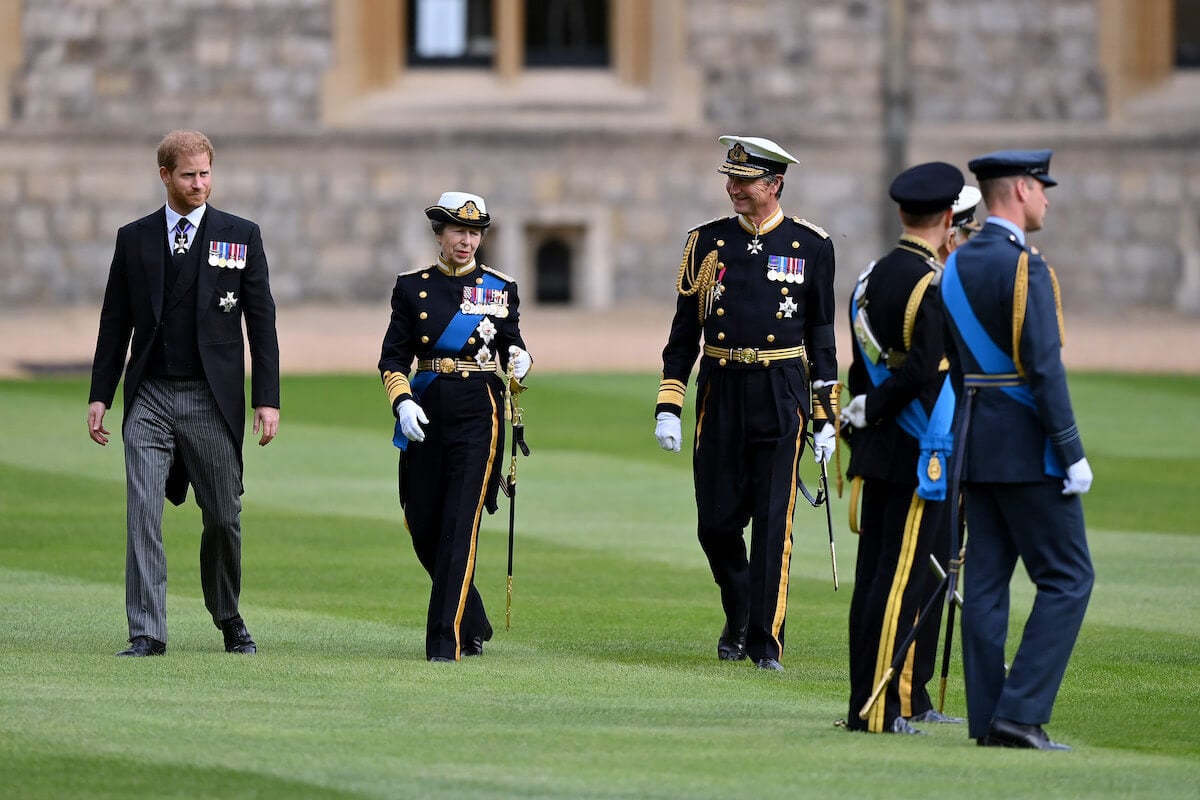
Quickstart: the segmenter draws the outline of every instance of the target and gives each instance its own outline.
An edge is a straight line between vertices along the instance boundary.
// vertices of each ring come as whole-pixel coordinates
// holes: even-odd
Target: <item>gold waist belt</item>
[[[442,374],[447,374],[457,372],[495,372],[495,362],[488,362],[487,366],[480,366],[475,360],[458,360],[448,357],[432,359],[417,359],[417,371],[430,371]]]
[[[805,350],[804,346],[776,349],[742,348],[721,348],[705,344],[703,350],[704,355],[718,359],[720,366],[725,366],[730,363],[749,365],[757,364],[767,366],[773,363],[792,361],[805,358]]]

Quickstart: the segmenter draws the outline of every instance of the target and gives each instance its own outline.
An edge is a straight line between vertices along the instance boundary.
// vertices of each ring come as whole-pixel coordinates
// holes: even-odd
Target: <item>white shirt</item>
[[[174,247],[174,232],[179,220],[186,216],[192,226],[187,235],[187,245],[189,249],[194,239],[206,211],[207,205],[205,204],[191,211],[187,215],[181,215],[174,211],[169,204],[165,205],[168,242]]]

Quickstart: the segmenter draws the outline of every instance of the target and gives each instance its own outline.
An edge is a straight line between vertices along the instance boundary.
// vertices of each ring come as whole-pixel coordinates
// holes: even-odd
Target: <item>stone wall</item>
[[[126,132],[192,127],[230,131],[288,131],[312,128],[318,119],[321,78],[331,56],[332,34],[328,0],[25,0],[22,13],[22,42],[25,66],[12,85],[14,128],[56,132],[74,130]]]
[[[578,303],[590,306],[669,301],[685,230],[727,210],[715,136],[725,132],[775,137],[802,161],[788,176],[783,208],[820,224],[836,238],[840,292],[847,293],[861,267],[884,251],[892,213],[885,189],[894,165],[884,136],[888,3],[861,0],[686,0],[686,53],[703,81],[703,121],[684,130],[621,125],[619,115],[591,130],[492,131],[449,125],[435,136],[402,130],[329,128],[322,122],[321,83],[337,54],[331,0],[43,0],[23,4],[23,66],[10,80],[13,112],[0,140],[0,307],[98,301],[116,228],[163,203],[153,150],[163,131],[196,126],[209,133],[217,147],[212,203],[261,223],[280,302],[374,300],[390,290],[394,272],[432,259],[434,244],[421,210],[446,189],[466,189],[484,195],[497,222],[486,244],[489,262],[521,279],[529,295],[531,235],[558,226],[577,232]],[[942,159],[964,166],[973,155],[1003,147],[1055,148],[1049,227],[1035,238],[1060,273],[1070,307],[1103,310],[1139,306],[1199,311],[1200,126],[1122,129],[1107,122],[1096,54],[1097,14],[1091,0],[908,0],[904,163]]]

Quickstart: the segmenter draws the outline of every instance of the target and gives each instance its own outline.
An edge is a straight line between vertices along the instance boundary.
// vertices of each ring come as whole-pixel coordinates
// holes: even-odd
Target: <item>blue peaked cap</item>
[[[967,165],[979,181],[1015,175],[1030,175],[1049,188],[1058,184],[1048,173],[1052,150],[1009,150],[997,151],[971,160]]]

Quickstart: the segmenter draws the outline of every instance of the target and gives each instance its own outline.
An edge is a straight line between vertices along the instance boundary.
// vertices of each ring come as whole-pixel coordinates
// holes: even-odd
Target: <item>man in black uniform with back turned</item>
[[[817,462],[826,462],[834,449],[837,373],[834,328],[834,247],[824,230],[797,217],[785,217],[779,205],[785,169],[797,160],[772,141],[756,137],[722,136],[718,141],[729,149],[721,168],[734,212],[690,230],[679,273],[677,307],[663,356],[663,373],[656,405],[656,436],[662,449],[679,452],[682,440],[680,420],[688,377],[704,343],[697,381],[696,428],[693,466],[699,540],[720,591],[726,623],[718,642],[718,658],[731,662],[750,658],[760,669],[781,671],[798,463],[811,417]],[[748,523],[752,525],[749,558],[743,532]]]
[[[911,631],[930,592],[929,557],[932,552],[946,564],[945,476],[955,398],[948,382],[938,285],[943,267],[936,256],[949,235],[953,219],[952,206],[964,185],[963,172],[948,163],[934,162],[910,167],[893,180],[888,195],[898,203],[903,232],[892,251],[867,268],[858,278],[850,309],[855,354],[847,377],[852,399],[842,411],[853,450],[848,473],[855,481],[852,498],[862,490],[862,513],[854,590],[849,613],[850,697],[849,729],[879,733],[920,733],[908,722],[961,722],[935,711],[925,685],[931,678],[941,609],[923,625],[933,636],[917,639],[899,671],[863,720],[860,711],[897,656],[896,649]]]

